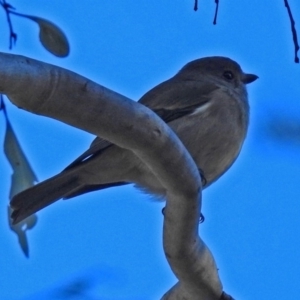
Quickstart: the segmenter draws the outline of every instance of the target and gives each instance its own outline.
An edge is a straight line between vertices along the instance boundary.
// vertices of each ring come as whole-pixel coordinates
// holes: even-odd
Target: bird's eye
[[[223,77],[224,77],[229,80],[232,80],[234,77],[233,73],[230,71],[226,71],[223,73]]]

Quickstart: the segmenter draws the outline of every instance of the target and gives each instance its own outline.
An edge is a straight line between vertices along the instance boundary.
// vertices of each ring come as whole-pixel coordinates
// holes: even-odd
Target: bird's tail
[[[80,188],[80,184],[78,176],[72,172],[65,171],[28,189],[25,190],[14,196],[11,201],[10,204],[13,210],[11,216],[13,224],[17,224],[18,223],[27,217],[47,206],[60,199],[68,196],[68,194],[73,192]]]

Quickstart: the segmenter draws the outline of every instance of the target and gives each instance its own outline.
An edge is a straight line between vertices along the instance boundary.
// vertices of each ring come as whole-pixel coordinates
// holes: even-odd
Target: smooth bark
[[[211,300],[220,299],[222,292],[222,287],[213,256],[199,236],[198,229],[201,204],[201,179],[197,168],[190,155],[177,137],[167,125],[154,113],[142,105],[68,70],[21,56],[0,53],[0,92],[7,95],[10,100],[17,106],[33,113],[50,117],[81,129],[106,139],[124,148],[130,149],[148,165],[167,190],[167,200],[164,221],[163,243],[165,253],[171,268],[180,282],[162,297],[164,299],[198,299]]]

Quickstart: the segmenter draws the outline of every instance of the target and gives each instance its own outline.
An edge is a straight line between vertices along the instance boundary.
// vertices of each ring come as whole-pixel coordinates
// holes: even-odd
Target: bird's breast
[[[239,154],[246,135],[248,124],[248,111],[247,102],[228,95],[222,99],[224,102],[217,102],[221,99],[217,98],[213,101],[209,101],[191,114],[178,119],[169,124],[179,137],[192,156],[197,165],[203,172],[207,182],[207,186],[220,177],[233,163]]]

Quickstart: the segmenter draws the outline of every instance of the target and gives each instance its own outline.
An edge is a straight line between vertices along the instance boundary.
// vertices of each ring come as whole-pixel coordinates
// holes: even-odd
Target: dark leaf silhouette
[[[43,46],[50,52],[54,55],[60,57],[66,57],[70,51],[70,47],[66,36],[60,28],[56,25],[48,20],[39,17],[21,14],[14,12],[10,12],[15,15],[16,15],[32,20],[38,24],[40,30],[39,35],[40,40]]]

